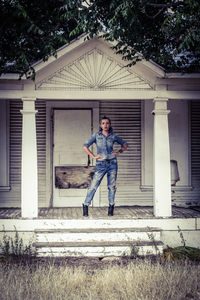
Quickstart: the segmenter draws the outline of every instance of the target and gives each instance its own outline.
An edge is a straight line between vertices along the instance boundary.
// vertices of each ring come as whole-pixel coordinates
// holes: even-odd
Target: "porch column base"
[[[169,217],[172,215],[171,198],[171,181],[170,158],[169,133],[168,124],[168,115],[170,111],[167,108],[167,103],[168,99],[162,98],[155,98],[154,101],[154,109],[152,113],[154,116],[154,142],[153,151],[154,181],[154,215],[157,217]]]
[[[37,158],[37,153],[36,130],[36,126],[35,115],[37,112],[35,109],[35,98],[22,98],[23,104],[23,109],[21,112],[23,117],[22,136],[22,158],[21,181],[21,214],[23,218],[34,218],[38,217],[38,181]]]

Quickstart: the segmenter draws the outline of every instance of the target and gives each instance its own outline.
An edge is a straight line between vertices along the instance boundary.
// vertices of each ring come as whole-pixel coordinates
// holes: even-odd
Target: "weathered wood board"
[[[61,189],[68,189],[73,188],[84,189],[88,187],[91,181],[94,174],[94,168],[96,167],[73,166],[64,166],[62,167],[55,167],[55,187]]]

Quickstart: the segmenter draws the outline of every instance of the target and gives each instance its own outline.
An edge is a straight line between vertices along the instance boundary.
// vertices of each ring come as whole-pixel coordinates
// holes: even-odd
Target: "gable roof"
[[[146,81],[142,78],[112,58],[96,47],[84,53],[79,57],[73,61],[65,65],[47,78],[44,79],[37,84],[37,89],[54,89],[65,90],[91,90],[134,89],[151,89],[151,85]]]
[[[116,54],[112,48],[114,44],[103,39],[96,37],[91,40],[86,40],[86,34],[83,34],[68,44],[57,50],[57,57],[52,56],[46,61],[41,60],[33,64],[36,74],[36,85],[37,89],[94,89],[92,90],[98,89],[102,90],[109,89],[149,89],[153,87],[156,79],[177,78],[184,78],[188,77],[188,74],[173,73],[173,76],[169,73],[165,73],[164,69],[155,63],[151,61],[142,60],[131,67],[126,67],[127,62],[123,61],[121,54]],[[0,77],[2,79],[18,79],[18,74],[5,74]],[[190,74],[189,78],[199,78],[200,74]],[[22,79],[26,80],[25,75]]]
[[[163,78],[165,74],[163,69],[151,62],[142,61],[131,67],[127,67],[127,62],[122,60],[122,55],[116,54],[112,48],[113,44],[101,38],[96,37],[91,40],[86,40],[86,35],[83,35],[69,44],[64,46],[58,50],[57,57],[58,58],[52,57],[46,62],[40,61],[33,65],[36,72],[36,89],[43,90],[96,90],[129,89],[139,90],[142,89],[152,89],[156,78]]]
[[[87,36],[86,34],[82,34],[82,35],[70,42],[70,43],[63,46],[57,50],[57,57],[52,56],[46,61],[41,60],[33,64],[33,68],[34,67],[36,72],[40,70],[42,68],[48,65],[57,59],[58,59],[63,56],[77,48],[82,46],[87,42],[93,41],[91,40],[87,41]],[[150,68],[155,72],[161,77],[164,75],[164,69],[160,66],[154,62],[150,60],[151,61],[142,60],[142,63]],[[96,37],[94,37],[93,40],[102,42],[103,43],[107,45],[107,47],[113,48],[111,47],[113,47],[115,43],[114,42],[112,43],[107,41],[102,38]],[[120,55],[118,55],[118,57],[123,57]]]

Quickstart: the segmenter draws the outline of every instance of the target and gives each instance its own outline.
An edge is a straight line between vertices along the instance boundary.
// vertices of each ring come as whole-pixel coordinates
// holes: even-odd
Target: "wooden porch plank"
[[[134,207],[115,207],[114,214],[113,218],[107,215],[108,207],[89,207],[89,217],[87,218],[94,219],[110,218],[119,219],[129,219],[154,218],[153,213],[153,207],[139,207],[132,206]],[[63,208],[39,208],[39,214],[38,219],[83,219],[82,211],[82,207],[67,207]],[[200,208],[196,209],[189,208],[173,207],[172,212],[173,210],[173,218],[187,218],[200,217]],[[0,219],[21,219],[21,209],[17,208],[0,208]]]

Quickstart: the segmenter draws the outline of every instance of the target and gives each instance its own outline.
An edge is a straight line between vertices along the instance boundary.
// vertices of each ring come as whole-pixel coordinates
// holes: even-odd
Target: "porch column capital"
[[[35,97],[24,97],[20,99],[23,101],[36,101],[37,98]]]
[[[23,109],[19,111],[23,114],[35,114],[39,111],[35,110],[35,104],[36,98],[23,98],[21,99],[23,103]]]
[[[167,102],[169,99],[166,97],[155,97],[153,100],[153,102],[159,101],[162,102]]]
[[[20,112],[21,112],[23,117],[22,132],[22,160],[21,183],[21,210],[23,218],[36,218],[38,215],[38,179],[37,156],[37,151],[36,128],[36,123],[35,116],[37,112],[35,109],[35,104],[36,98],[22,98],[23,108]]]
[[[157,97],[153,99],[154,106],[154,110],[152,112],[153,115],[157,114],[158,115],[166,115],[170,113],[170,110],[167,110],[167,106],[168,98]]]

